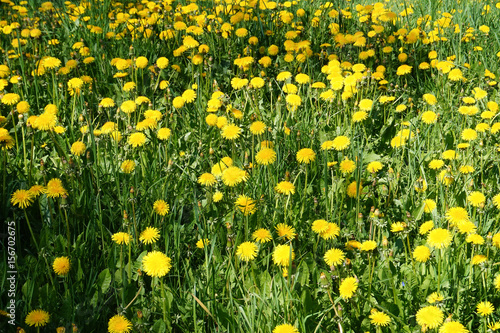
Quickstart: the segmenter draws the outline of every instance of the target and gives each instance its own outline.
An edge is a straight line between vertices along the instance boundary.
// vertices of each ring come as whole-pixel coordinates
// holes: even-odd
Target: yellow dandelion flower
[[[436,228],[438,229],[433,229],[428,235],[427,240],[428,244],[433,247],[439,249],[446,248],[450,245],[452,240],[452,236],[449,230],[440,228]]]
[[[276,158],[276,153],[273,149],[269,148],[264,148],[260,150],[259,151],[255,157],[256,162],[261,165],[267,165],[272,164],[275,162]]]
[[[481,192],[475,191],[473,192],[472,192],[468,195],[467,199],[470,204],[475,207],[479,207],[484,206],[485,200],[486,202],[486,197]]]
[[[371,318],[371,323],[375,325],[376,326],[386,326],[391,322],[391,318],[386,314],[382,312],[372,309],[371,313],[369,316],[370,320]]]
[[[342,250],[334,248],[332,248],[325,253],[324,258],[325,261],[328,266],[335,266],[339,265],[343,262],[345,258],[345,254]]]
[[[439,328],[439,333],[466,333],[470,332],[460,323],[455,321],[448,321],[450,322],[446,322]]]
[[[169,212],[169,205],[163,200],[156,200],[153,205],[153,209],[157,215],[164,216]]]
[[[472,266],[473,265],[478,265],[482,263],[487,261],[488,258],[484,255],[474,255],[471,261]]]
[[[417,323],[421,326],[423,331],[430,329],[434,329],[440,326],[444,319],[444,315],[441,309],[435,306],[427,306],[422,308],[417,312],[416,317]]]
[[[345,174],[352,173],[356,168],[356,163],[353,161],[347,158],[342,161],[341,161],[339,166],[342,173]]]
[[[288,267],[290,263],[290,261],[294,259],[295,258],[295,254],[293,250],[290,245],[277,245],[273,252],[273,262],[278,265],[284,267]]]
[[[12,195],[11,200],[12,205],[16,205],[20,208],[24,209],[30,206],[33,200],[33,196],[31,192],[27,190],[20,189],[15,191]]]
[[[128,144],[132,146],[134,148],[143,146],[146,142],[147,141],[146,136],[144,133],[140,132],[136,132],[131,134],[128,139]]]
[[[50,317],[49,313],[43,310],[39,309],[38,310],[34,310],[28,313],[28,314],[25,319],[25,323],[30,326],[32,326],[39,327],[44,326],[49,322],[50,318]]]
[[[434,222],[432,220],[424,222],[421,226],[420,225],[419,232],[422,236],[423,235],[427,233],[434,228]]]
[[[151,251],[147,255],[143,257],[142,262],[143,269],[147,275],[154,277],[162,277],[166,275],[170,271],[172,267],[171,263],[171,259],[163,253],[158,251]]]
[[[358,282],[356,278],[354,277],[347,277],[341,281],[339,288],[339,292],[340,296],[344,299],[349,299],[353,297],[355,293],[358,288]]]
[[[359,102],[358,106],[361,111],[363,111],[367,112],[371,110],[373,105],[373,101],[370,99],[363,99]]]
[[[215,177],[215,176],[210,173],[203,173],[198,179],[198,183],[205,186],[210,186],[214,185],[217,181]]]
[[[294,228],[283,223],[279,223],[275,228],[277,232],[279,237],[288,239],[289,240],[293,239],[296,235],[295,228]]]
[[[311,162],[315,160],[316,155],[314,151],[312,149],[308,148],[303,148],[297,152],[296,157],[298,162],[301,163],[309,164]]]
[[[329,227],[329,223],[325,220],[321,219],[317,220],[315,220],[312,224],[312,231],[318,234],[321,234],[327,231]]]
[[[132,329],[133,326],[131,322],[125,317],[121,315],[116,315],[111,318],[110,319],[108,323],[108,332],[111,333],[129,333]]]
[[[479,303],[476,308],[477,312],[479,315],[484,317],[489,315],[493,313],[495,309],[492,303],[488,301],[484,301]]]
[[[371,251],[375,249],[376,249],[377,245],[376,241],[368,240],[361,243],[360,250],[363,251]]]
[[[64,257],[57,257],[54,261],[52,266],[54,271],[57,275],[62,276],[67,275],[70,269],[70,261],[68,257],[62,256]]]
[[[426,262],[430,257],[430,253],[431,255],[429,248],[423,245],[416,247],[413,253],[413,257],[419,262]]]
[[[209,239],[205,238],[206,239],[199,239],[196,244],[197,248],[202,249],[203,249],[207,246],[208,246],[210,242]]]
[[[372,161],[374,162],[370,162],[367,166],[367,171],[371,173],[375,173],[379,171],[383,168],[383,164],[381,162],[377,161]]]
[[[257,242],[261,243],[265,243],[270,241],[272,240],[272,236],[269,230],[264,228],[261,228],[257,230],[252,234],[252,239]]]
[[[77,141],[73,143],[70,150],[73,155],[78,156],[82,155],[85,151],[86,150],[86,146],[83,142],[79,141]]]
[[[219,191],[216,191],[213,195],[212,200],[216,203],[222,200],[223,196],[223,193]]]
[[[275,327],[272,333],[299,333],[298,329],[292,325],[290,324],[282,324]]]
[[[127,233],[123,232],[120,232],[113,234],[111,238],[115,243],[121,245],[123,244],[128,245],[130,241],[131,237],[131,235]]]
[[[257,245],[255,243],[247,241],[239,245],[237,249],[236,254],[240,259],[241,260],[247,262],[256,258],[258,249]]]
[[[143,231],[141,233],[139,239],[142,243],[148,244],[152,244],[156,242],[159,238],[160,234],[158,229],[154,227],[148,227]]]
[[[221,133],[222,137],[228,140],[232,140],[237,139],[240,135],[242,131],[242,129],[236,125],[232,124],[228,124],[223,127]]]
[[[235,203],[236,206],[245,216],[254,214],[255,213],[257,209],[255,200],[254,200],[247,196],[243,195],[239,195]]]
[[[453,226],[457,225],[460,223],[464,222],[469,221],[469,217],[468,213],[464,208],[460,207],[452,207],[451,209],[450,207],[446,213],[446,218],[450,223]]]
[[[68,192],[64,188],[60,179],[56,178],[49,180],[46,187],[46,191],[47,197],[54,198],[67,196]]]
[[[295,194],[295,187],[291,182],[287,181],[281,181],[283,182],[279,182],[275,187],[276,192],[287,195],[294,194]]]
[[[262,121],[256,121],[252,123],[249,128],[251,133],[255,135],[259,135],[264,133],[267,127]]]

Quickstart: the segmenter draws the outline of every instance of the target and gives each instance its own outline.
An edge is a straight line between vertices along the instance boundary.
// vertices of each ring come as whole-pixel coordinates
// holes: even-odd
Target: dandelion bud
[[[214,149],[212,148],[209,149],[209,154],[212,155],[214,154]]]
[[[358,219],[363,219],[363,214],[362,213],[358,213]]]
[[[19,120],[22,120],[23,118],[23,114],[19,114],[18,117]]]
[[[388,240],[386,236],[384,236],[382,241],[382,245],[385,247],[387,247],[388,243]]]
[[[370,212],[373,213],[375,211],[375,207],[373,206],[371,206]]]
[[[140,320],[143,316],[143,315],[142,311],[138,310],[137,312],[137,316]]]
[[[64,333],[66,332],[65,327],[58,327],[57,329],[56,327],[56,332],[59,333]]]
[[[126,220],[128,219],[128,215],[126,211],[124,209],[123,213],[123,217],[125,221]]]
[[[130,192],[132,195],[134,193],[134,189],[135,188],[131,187]]]
[[[407,218],[411,218],[411,214],[408,212],[406,212],[406,214]]]
[[[72,323],[72,331],[75,333],[79,331],[77,326],[75,325],[77,324]]]
[[[380,212],[379,209],[375,209],[374,214],[375,217],[379,217],[380,216]]]

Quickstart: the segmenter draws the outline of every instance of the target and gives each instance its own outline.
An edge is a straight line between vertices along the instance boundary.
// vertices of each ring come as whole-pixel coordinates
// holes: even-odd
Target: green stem
[[[26,219],[27,224],[31,235],[37,251],[39,254],[39,247],[34,235],[25,209],[23,209],[24,214]]]
[[[71,243],[70,232],[69,223],[66,211],[66,209],[63,209],[65,217],[66,227],[67,236],[68,244],[67,248],[68,254],[69,257],[70,255],[70,249]]]
[[[161,283],[161,289],[162,303],[162,307],[163,319],[165,323],[167,322],[167,318],[166,303],[166,299],[165,295],[163,279],[160,279]]]

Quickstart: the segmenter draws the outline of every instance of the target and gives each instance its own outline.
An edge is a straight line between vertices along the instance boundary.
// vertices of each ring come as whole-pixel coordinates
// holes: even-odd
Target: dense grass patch
[[[379,3],[344,1],[163,1],[13,2],[6,0],[0,3],[0,167],[1,271],[2,289],[0,327],[1,331],[92,332],[236,332],[435,332],[446,333],[495,331],[500,328],[499,303],[500,194],[498,96],[500,3],[485,1],[390,1]],[[10,317],[10,304],[15,304],[15,318]]]

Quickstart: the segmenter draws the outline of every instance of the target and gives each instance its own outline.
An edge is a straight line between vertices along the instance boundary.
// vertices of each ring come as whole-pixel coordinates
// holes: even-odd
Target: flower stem
[[[26,210],[23,209],[23,210],[26,220],[29,230],[36,248],[37,252],[39,252],[39,248],[38,244],[36,240],[33,232],[27,215]]]

